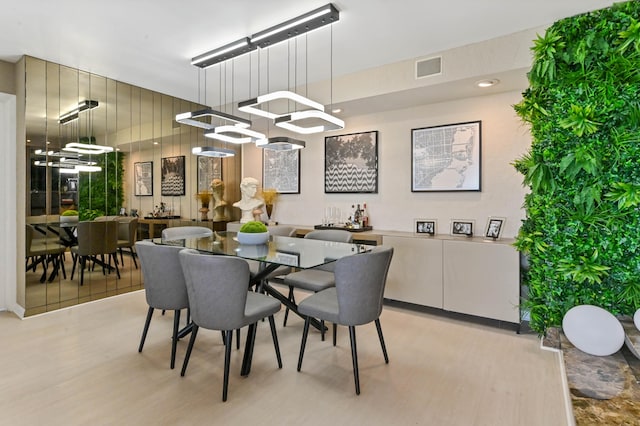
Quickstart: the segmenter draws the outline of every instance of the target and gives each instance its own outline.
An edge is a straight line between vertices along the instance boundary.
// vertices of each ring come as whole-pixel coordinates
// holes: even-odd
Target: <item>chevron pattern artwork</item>
[[[336,136],[325,137],[325,193],[377,193],[377,177],[378,173],[377,156],[378,131],[372,131]]]

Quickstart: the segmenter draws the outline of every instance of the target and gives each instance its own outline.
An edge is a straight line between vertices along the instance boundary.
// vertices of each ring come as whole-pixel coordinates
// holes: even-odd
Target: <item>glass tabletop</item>
[[[157,244],[176,245],[213,254],[229,255],[276,264],[297,267],[303,269],[311,268],[334,261],[345,256],[369,251],[372,247],[366,245],[336,242],[292,237],[272,236],[267,244],[257,245],[247,245],[238,243],[235,232],[217,232],[210,236],[202,237],[191,237],[175,239],[164,239],[158,238],[151,240]]]

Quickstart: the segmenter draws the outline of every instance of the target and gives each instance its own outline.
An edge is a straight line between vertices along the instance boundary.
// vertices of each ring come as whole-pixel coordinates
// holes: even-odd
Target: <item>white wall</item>
[[[415,218],[433,218],[438,220],[438,233],[449,233],[450,219],[471,219],[476,221],[476,236],[483,233],[488,216],[499,216],[508,218],[502,236],[508,238],[516,235],[524,214],[522,207],[525,191],[521,184],[522,178],[509,163],[524,153],[530,145],[530,137],[527,129],[521,124],[512,107],[522,98],[520,91],[465,99],[347,119],[347,127],[339,132],[303,137],[308,144],[301,152],[301,194],[281,194],[274,210],[274,219],[282,223],[312,226],[321,223],[324,207],[336,206],[345,211],[354,203],[366,202],[373,228],[383,230],[412,231]],[[411,129],[477,120],[482,120],[482,192],[411,192]],[[378,194],[324,194],[324,136],[378,130]],[[243,148],[243,175],[262,179],[262,150],[248,145]]]
[[[0,233],[3,237],[3,243],[0,247],[0,270],[3,271],[3,276],[0,280],[0,310],[10,310],[16,312],[19,308],[16,303],[16,282],[17,278],[16,271],[17,258],[15,249],[17,243],[16,210],[10,200],[16,200],[16,116],[16,96],[0,93],[0,146],[2,150],[4,159],[0,167],[0,181],[5,183],[0,188],[0,199],[9,204],[0,210]]]

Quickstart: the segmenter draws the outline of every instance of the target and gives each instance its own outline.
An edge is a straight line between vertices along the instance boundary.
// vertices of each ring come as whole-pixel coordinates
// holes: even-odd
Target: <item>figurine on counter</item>
[[[213,221],[225,221],[229,219],[226,215],[226,210],[227,202],[224,198],[225,185],[222,180],[217,178],[212,180],[211,184],[213,200],[213,210],[214,212]]]
[[[233,206],[238,208],[243,212],[239,223],[246,223],[255,220],[256,217],[260,217],[262,213],[261,207],[265,204],[263,200],[255,197],[257,192],[259,183],[257,179],[250,177],[246,177],[242,179],[240,186],[242,196],[241,200],[233,204]]]

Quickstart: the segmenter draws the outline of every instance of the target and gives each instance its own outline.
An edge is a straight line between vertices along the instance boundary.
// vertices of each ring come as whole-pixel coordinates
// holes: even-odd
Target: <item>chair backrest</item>
[[[140,241],[135,243],[135,248],[141,264],[146,299],[149,306],[155,308],[173,310],[187,308],[189,304],[186,286],[178,255],[182,247],[155,244],[150,241]]]
[[[138,218],[134,217],[130,217],[122,216],[117,219],[118,225],[118,240],[123,240],[127,241],[132,245],[136,242],[137,238]]]
[[[304,238],[328,241],[341,242],[348,243],[352,243],[353,239],[353,235],[349,231],[341,230],[315,230],[307,233]],[[324,271],[333,272],[335,268],[335,262],[334,262],[316,267],[315,269],[324,270]]]
[[[118,237],[118,226],[119,226],[118,222],[111,220],[113,221],[106,221],[105,231],[104,246],[104,253],[113,253],[117,251]]]
[[[245,308],[249,284],[249,267],[246,261],[240,258],[228,256],[221,256],[202,254],[195,250],[183,249],[179,255],[186,284],[189,298],[192,319],[197,325],[208,329],[221,330],[233,330],[244,326]]]
[[[197,226],[183,226],[179,227],[175,227],[167,228],[162,230],[162,238],[168,240],[175,239],[179,239],[189,237],[205,237],[213,235],[213,231],[207,227]]]
[[[353,240],[353,235],[349,231],[341,230],[315,230],[307,233],[304,238],[315,239],[320,240],[340,242],[351,243]]]
[[[335,282],[339,308],[338,317],[341,325],[359,325],[368,323],[377,319],[382,311],[384,290],[390,263],[393,255],[393,247],[379,246],[369,252],[343,257],[336,262],[335,269]]]
[[[119,216],[99,216],[95,218],[94,221],[113,221],[118,220]]]
[[[109,232],[107,227],[110,222],[117,226],[116,222],[102,221],[86,221],[77,223],[77,254],[83,256],[87,256],[114,252],[116,250],[108,251],[106,249],[107,240],[110,239]]]
[[[294,227],[286,226],[274,225],[276,226],[269,226],[267,227],[270,234],[270,235],[281,236],[285,236],[290,237],[295,236],[296,230]]]

